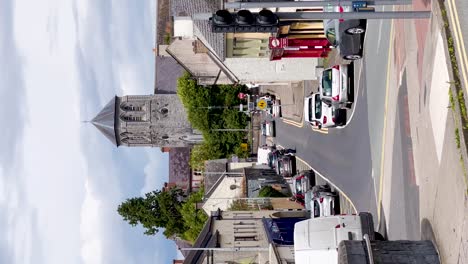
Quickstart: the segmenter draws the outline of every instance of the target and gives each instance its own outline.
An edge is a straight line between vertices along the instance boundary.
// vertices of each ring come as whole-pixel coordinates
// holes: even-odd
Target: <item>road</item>
[[[380,174],[380,164],[382,144],[382,132],[383,128],[386,87],[388,53],[389,47],[390,21],[377,22],[379,21],[369,22],[365,45],[365,55],[364,59],[355,63],[355,96],[354,113],[351,120],[346,127],[339,129],[329,129],[328,134],[318,133],[312,130],[310,126],[305,124],[301,127],[294,126],[283,122],[277,122],[278,135],[275,143],[297,149],[297,155],[344,192],[352,201],[358,211],[368,211],[377,217],[377,203]]]

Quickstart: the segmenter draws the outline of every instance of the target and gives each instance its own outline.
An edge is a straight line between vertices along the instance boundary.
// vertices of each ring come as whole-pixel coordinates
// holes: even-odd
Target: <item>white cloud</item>
[[[0,0],[0,55],[4,62],[0,67],[0,95],[3,100],[0,109],[8,125],[0,142],[0,230],[6,239],[0,241],[0,263],[140,263],[167,260],[176,254],[171,244],[160,238],[149,238],[142,235],[142,229],[131,229],[116,212],[117,205],[128,196],[138,195],[141,189],[159,185],[167,175],[167,161],[144,151],[135,151],[141,158],[129,158],[128,151],[116,151],[107,140],[92,127],[80,122],[91,117],[115,94],[127,93],[148,94],[152,92],[154,63],[151,48],[153,44],[155,1],[130,2],[125,0],[104,0],[100,1],[65,0],[32,1],[28,0]],[[146,166],[142,161],[148,159]]]
[[[145,182],[143,187],[140,192],[142,196],[143,195],[156,189],[161,189],[164,183],[168,181],[168,177],[165,175],[168,175],[168,154],[156,155],[152,152],[148,152],[149,161],[144,169],[145,177]]]

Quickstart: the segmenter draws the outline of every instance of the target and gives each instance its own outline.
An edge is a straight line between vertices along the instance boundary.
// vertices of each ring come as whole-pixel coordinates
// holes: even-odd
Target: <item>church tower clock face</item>
[[[184,107],[176,94],[153,94],[155,95],[114,97],[98,114],[91,122],[100,132],[114,144],[118,146],[175,147],[185,147],[197,144],[203,141],[201,134],[193,130],[188,120]]]

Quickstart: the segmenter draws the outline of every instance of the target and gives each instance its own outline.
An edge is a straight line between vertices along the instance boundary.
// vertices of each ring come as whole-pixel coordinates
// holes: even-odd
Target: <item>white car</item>
[[[304,199],[306,211],[307,210],[311,212],[310,217],[313,218],[331,216],[336,214],[336,209],[335,205],[337,197],[336,193],[331,191],[331,188],[327,185],[316,185],[310,190],[305,193],[305,197]]]
[[[261,127],[261,132],[263,136],[275,137],[276,133],[275,128],[275,121],[273,120],[269,121],[262,122]]]
[[[343,119],[345,119],[341,111],[340,111],[330,104],[322,102],[321,97],[319,93],[315,93],[305,98],[304,105],[304,117],[305,121],[314,126],[319,128],[324,128],[335,127],[339,125],[343,124]]]
[[[348,94],[351,88],[351,84],[350,79],[348,73],[348,65],[344,64],[336,65],[330,68],[324,70],[320,79],[320,84],[319,86],[321,98],[323,102],[331,104],[339,108],[344,107],[349,107],[351,104],[348,99]]]

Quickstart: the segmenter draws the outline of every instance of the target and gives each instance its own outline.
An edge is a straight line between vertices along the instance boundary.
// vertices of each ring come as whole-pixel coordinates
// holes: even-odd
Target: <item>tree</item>
[[[203,228],[208,218],[208,217],[203,210],[197,208],[197,203],[201,202],[203,198],[204,192],[203,188],[198,191],[191,194],[185,203],[183,204],[181,214],[182,212],[182,217],[188,228],[184,233],[183,238],[191,242],[195,241]]]
[[[240,92],[246,92],[246,87],[239,85],[222,85],[202,86],[198,85],[187,72],[178,81],[178,94],[183,104],[187,111],[188,118],[192,126],[202,131],[205,140],[204,144],[192,153],[191,165],[202,166],[204,160],[230,157],[231,154],[235,154],[241,157],[245,157],[248,154],[240,149],[240,145],[246,137],[246,132],[240,131],[217,131],[217,129],[244,129],[248,126],[249,117],[243,113],[238,111],[238,107],[241,101],[237,96]]]
[[[169,192],[155,191],[145,194],[145,197],[138,197],[127,199],[126,201],[119,205],[117,211],[130,225],[135,226],[140,223],[145,229],[145,235],[153,235],[159,232],[159,228],[165,228],[164,234],[168,237],[172,236],[172,235],[185,232],[185,229],[180,212],[180,203],[181,189],[171,189]]]
[[[161,228],[165,229],[163,234],[168,238],[175,236],[186,240],[190,242],[194,242],[203,228],[208,217],[203,210],[197,209],[196,204],[202,201],[205,189],[201,188],[198,192],[193,193],[186,199],[181,189],[173,188],[168,191],[155,191],[145,194],[145,197],[137,197],[128,199],[118,206],[117,212],[131,225],[134,226],[141,224],[145,229],[145,235],[155,235]]]
[[[259,192],[259,197],[286,197],[286,195],[273,188],[270,186],[265,186],[261,188]]]

